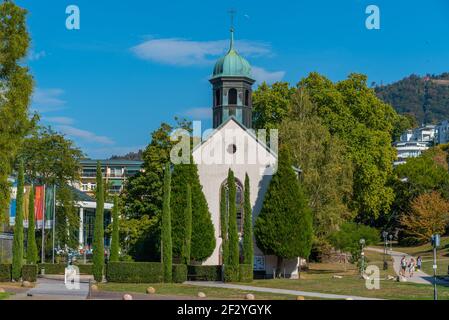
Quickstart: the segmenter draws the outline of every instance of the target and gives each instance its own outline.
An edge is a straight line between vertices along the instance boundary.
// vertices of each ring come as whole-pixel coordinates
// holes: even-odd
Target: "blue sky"
[[[348,0],[342,1],[320,0],[276,0],[225,0],[221,1],[189,0],[154,1],[142,0],[44,0],[34,1],[16,0],[18,4],[29,10],[28,24],[32,39],[32,47],[27,61],[36,83],[33,106],[42,116],[43,122],[66,134],[91,158],[103,158],[143,148],[150,141],[150,132],[157,128],[162,121],[171,122],[176,115],[204,121],[203,129],[210,126],[211,89],[208,81],[215,60],[224,53],[228,46],[230,20],[228,10],[234,7],[237,11],[235,22],[238,51],[250,61],[257,82],[282,80],[295,84],[310,72],[317,71],[336,81],[343,79],[351,72],[367,73],[370,81],[389,83],[411,74],[441,73],[449,71],[449,3],[445,0],[420,1],[416,0]],[[381,21],[380,30],[369,30],[365,28],[366,8],[370,3],[380,7]],[[81,30],[67,30],[65,26],[67,5],[77,5],[81,12]]]

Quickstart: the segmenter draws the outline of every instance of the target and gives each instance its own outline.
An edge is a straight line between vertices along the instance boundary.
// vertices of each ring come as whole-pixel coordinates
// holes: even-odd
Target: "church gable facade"
[[[277,164],[277,155],[265,145],[265,141],[259,141],[255,133],[252,129],[252,86],[255,82],[251,76],[251,68],[248,62],[235,51],[234,46],[233,31],[231,28],[231,39],[230,48],[227,54],[217,61],[211,80],[213,97],[213,133],[193,150],[193,160],[197,166],[201,185],[208,204],[211,217],[215,230],[216,246],[213,253],[203,264],[208,265],[222,265],[221,247],[220,202],[220,194],[222,187],[227,184],[227,178],[229,169],[233,170],[236,180],[236,187],[237,193],[236,200],[238,233],[241,241],[243,234],[243,216],[244,186],[245,176],[248,175],[250,183],[250,199],[253,217],[253,225],[262,207],[264,197]],[[266,256],[257,247],[254,239],[254,270],[264,272],[270,276],[276,267],[277,260],[275,256]],[[285,262],[286,274],[292,277],[296,276],[299,258]]]

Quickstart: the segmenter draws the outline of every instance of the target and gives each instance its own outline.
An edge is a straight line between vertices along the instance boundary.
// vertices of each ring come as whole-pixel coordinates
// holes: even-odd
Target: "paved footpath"
[[[433,284],[433,275],[429,275],[422,271],[416,270],[413,277],[408,277],[408,269],[406,273],[407,277],[406,278],[408,282],[422,284]],[[403,256],[405,256],[408,262],[412,256],[405,253],[394,251],[387,250],[388,255],[392,256],[393,262],[393,268],[397,275],[399,275],[400,269],[400,262]],[[383,249],[373,248],[368,247],[365,250],[373,251],[383,253],[384,251]],[[449,282],[437,278],[437,284],[442,285],[449,285]],[[415,258],[416,261],[416,257]]]
[[[87,298],[89,285],[85,282],[80,282],[80,290],[69,290],[65,285],[63,280],[57,279],[38,278],[37,282],[35,287],[25,292],[18,293],[14,295],[9,298],[11,300],[84,300]]]
[[[325,293],[311,292],[292,290],[272,288],[250,286],[244,285],[240,285],[228,284],[220,282],[214,282],[192,281],[188,281],[183,283],[185,284],[206,287],[210,287],[232,289],[242,290],[247,291],[262,292],[291,295],[309,297],[314,297],[326,299],[331,299],[344,300],[348,299],[357,300],[383,300],[381,299],[371,298],[355,296],[345,295],[329,294]]]

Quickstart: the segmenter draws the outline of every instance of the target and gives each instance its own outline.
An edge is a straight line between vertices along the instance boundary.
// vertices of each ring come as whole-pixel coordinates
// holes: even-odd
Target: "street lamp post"
[[[433,235],[432,236],[431,241],[433,248],[433,265],[434,285],[434,300],[438,300],[437,290],[437,286],[436,282],[437,282],[436,276],[437,266],[437,257],[436,259],[437,247],[441,246],[440,245],[440,236],[439,234],[435,234]]]
[[[384,249],[383,266],[383,270],[387,270],[388,268],[388,263],[386,259],[388,244],[388,233],[387,231],[383,231],[382,236],[383,234],[384,242]]]
[[[359,242],[360,242],[361,248],[361,268],[360,273],[361,271],[361,276],[363,277],[365,267],[364,269],[364,253],[365,239],[363,238],[361,238]]]
[[[391,234],[389,235],[390,243],[390,253],[392,250],[392,243],[393,235]]]

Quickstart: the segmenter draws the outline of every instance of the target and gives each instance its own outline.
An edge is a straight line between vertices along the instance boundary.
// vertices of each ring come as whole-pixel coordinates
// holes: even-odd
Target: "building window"
[[[215,106],[219,106],[221,104],[220,93],[220,89],[216,89],[218,90],[215,90]]]
[[[237,90],[235,88],[231,88],[229,91],[228,104],[231,105],[237,105]]]
[[[245,93],[245,106],[249,106],[249,90],[246,90]]]

